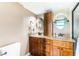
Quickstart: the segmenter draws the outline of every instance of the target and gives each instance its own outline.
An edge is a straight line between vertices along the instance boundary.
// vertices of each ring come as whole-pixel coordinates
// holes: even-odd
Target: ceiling
[[[69,3],[61,2],[62,3],[56,2],[21,2],[19,3],[25,7],[23,8],[25,8],[37,15],[40,14],[44,13],[45,11],[49,9],[53,11],[54,12],[56,12],[60,10],[60,9],[69,10],[67,11],[72,11],[72,10],[77,3],[75,2],[67,2]]]

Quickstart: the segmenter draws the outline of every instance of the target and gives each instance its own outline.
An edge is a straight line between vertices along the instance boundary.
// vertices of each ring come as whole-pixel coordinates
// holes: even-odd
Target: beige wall
[[[21,55],[24,55],[27,51],[28,53],[28,49],[30,49],[26,47],[28,47],[27,43],[28,45],[28,38],[27,35],[28,37],[27,33],[28,34],[26,31],[26,36],[25,33],[24,31],[23,33],[24,28],[23,28],[25,24],[23,24],[24,20],[25,19],[29,16],[33,16],[34,14],[27,10],[23,8],[20,4],[15,2],[13,3],[6,2],[8,3],[4,2],[6,3],[0,3],[0,46],[1,46],[15,42],[20,42],[21,44]],[[23,36],[24,34],[25,36]]]

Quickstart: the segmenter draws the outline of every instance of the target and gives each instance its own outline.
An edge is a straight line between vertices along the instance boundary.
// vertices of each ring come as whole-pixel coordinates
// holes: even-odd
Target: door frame
[[[73,55],[75,56],[76,47],[77,43],[77,40],[74,36],[74,12],[77,8],[79,6],[79,2],[78,2],[72,11],[72,39],[76,41],[75,42],[73,45]]]

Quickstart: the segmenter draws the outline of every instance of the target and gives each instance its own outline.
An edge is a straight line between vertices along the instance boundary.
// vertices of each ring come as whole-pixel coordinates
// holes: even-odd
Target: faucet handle
[[[61,33],[60,33],[57,35],[63,37],[65,35]]]

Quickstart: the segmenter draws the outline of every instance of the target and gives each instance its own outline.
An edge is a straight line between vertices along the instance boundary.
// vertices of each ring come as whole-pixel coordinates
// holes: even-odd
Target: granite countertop
[[[44,38],[52,40],[56,40],[63,41],[71,42],[75,42],[72,38],[68,38],[62,37],[63,38],[56,37],[52,37],[40,35],[30,35],[31,37],[35,37]]]

